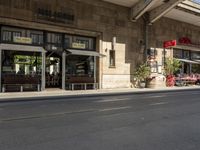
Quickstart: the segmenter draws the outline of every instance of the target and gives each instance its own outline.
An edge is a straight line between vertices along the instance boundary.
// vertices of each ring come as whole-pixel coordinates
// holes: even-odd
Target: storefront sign
[[[171,47],[176,46],[177,43],[176,40],[169,40],[171,41],[166,41],[163,43],[163,47],[166,48],[167,48]]]
[[[13,40],[13,42],[18,43],[28,44],[32,44],[32,39],[31,38],[23,37],[14,37]]]
[[[190,39],[186,37],[183,37],[179,39],[179,43],[182,44],[192,44],[191,40]]]
[[[196,47],[200,47],[200,43],[193,43],[190,38],[186,37],[183,37],[179,39],[179,44],[188,45],[195,46]]]
[[[81,43],[72,43],[72,48],[85,49],[86,47],[86,45]]]

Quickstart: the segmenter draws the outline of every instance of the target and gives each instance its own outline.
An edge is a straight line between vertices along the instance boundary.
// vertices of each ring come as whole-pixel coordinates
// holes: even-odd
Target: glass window
[[[192,51],[191,56],[192,59],[196,59],[200,60],[200,52],[193,52]]]
[[[39,34],[37,34],[31,33],[31,36],[30,36],[32,40],[33,45],[34,44],[39,44],[37,45],[43,44],[43,35]]]
[[[66,75],[69,76],[78,76],[93,77],[94,75],[94,57],[92,56],[83,56],[73,55],[67,58],[66,71]]]
[[[175,50],[174,48],[173,53],[174,58],[180,58],[181,60],[182,56],[182,50],[176,49]]]
[[[3,31],[3,33],[2,40],[7,42],[11,42],[12,40],[12,32],[10,31]]]
[[[109,53],[109,67],[115,67],[115,50],[110,50]]]
[[[64,43],[64,47],[67,48],[81,49],[88,50],[93,50],[97,49],[95,47],[95,38],[86,37],[76,36],[65,35]]]
[[[41,55],[40,53],[32,52],[26,52],[14,51],[5,50],[2,54],[2,70],[3,74],[15,74],[28,75],[32,75],[41,74],[41,66],[42,64]]]
[[[47,42],[50,43],[60,45],[62,44],[62,35],[60,34],[52,33],[48,33],[47,36]]]
[[[40,53],[32,52],[26,52],[14,51],[4,50],[6,51],[2,51],[2,83],[4,86],[6,91],[15,92],[20,91],[22,86],[23,87],[23,91],[38,90],[39,84],[41,84],[41,78],[42,60],[41,55]]]
[[[183,58],[186,59],[190,59],[190,52],[188,51],[183,51]]]
[[[46,46],[47,50],[62,50],[62,46],[63,48],[62,43],[62,35],[61,34],[51,33],[47,33],[47,48]]]
[[[13,34],[13,38],[16,37],[21,37],[21,32],[15,32],[14,30]]]

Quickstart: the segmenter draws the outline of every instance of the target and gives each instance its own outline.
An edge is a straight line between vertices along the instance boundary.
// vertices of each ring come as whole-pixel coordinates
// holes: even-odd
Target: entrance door
[[[49,57],[47,53],[46,62],[46,88],[61,88],[62,79],[61,74],[62,74],[61,57],[57,55],[53,54],[50,56]]]

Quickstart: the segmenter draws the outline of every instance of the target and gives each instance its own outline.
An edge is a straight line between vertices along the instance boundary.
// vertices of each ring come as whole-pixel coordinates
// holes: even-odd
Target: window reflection
[[[93,77],[94,75],[94,57],[90,56],[80,56],[76,55],[78,56],[73,56],[67,57],[66,72],[67,76],[82,76]]]
[[[27,88],[31,90],[33,89],[37,89],[37,85],[40,85],[41,83],[41,71],[42,61],[41,54],[36,52],[29,52],[11,51],[6,50],[2,52],[2,83],[5,87],[6,86],[7,91],[19,91],[19,88],[22,84],[24,87],[24,91],[26,87]]]

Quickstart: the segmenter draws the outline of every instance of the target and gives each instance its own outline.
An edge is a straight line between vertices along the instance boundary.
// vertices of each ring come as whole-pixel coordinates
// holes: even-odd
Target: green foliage
[[[134,74],[134,76],[136,79],[136,80],[140,82],[141,81],[145,81],[147,77],[149,77],[151,72],[150,67],[145,63],[143,64],[141,64],[136,70]]]
[[[180,69],[181,63],[179,60],[175,59],[176,58],[171,59],[167,58],[169,59],[166,59],[165,68],[165,74],[168,75],[172,75]]]

